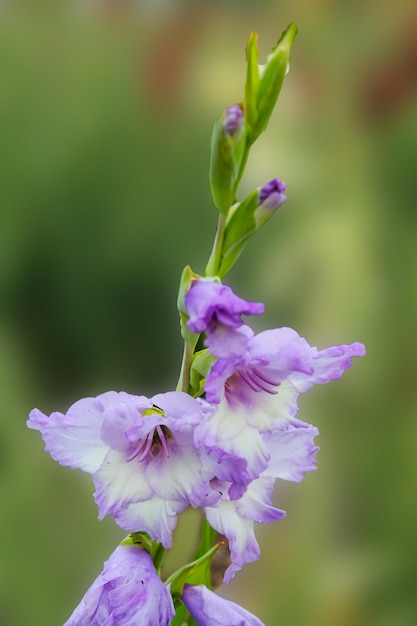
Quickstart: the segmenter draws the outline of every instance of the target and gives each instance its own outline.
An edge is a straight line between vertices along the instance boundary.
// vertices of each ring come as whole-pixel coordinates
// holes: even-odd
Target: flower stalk
[[[257,187],[242,202],[237,200],[239,184],[249,159],[250,147],[266,128],[288,70],[290,48],[298,29],[291,23],[262,67],[258,63],[257,33],[250,34],[247,50],[247,69],[244,102],[227,107],[214,123],[211,141],[209,181],[218,221],[215,239],[204,277],[185,267],[181,277],[177,302],[184,347],[177,389],[148,396],[112,391],[77,401],[66,411],[46,415],[38,409],[31,410],[27,426],[41,433],[47,451],[59,464],[89,473],[95,487],[94,497],[101,519],[109,514],[129,535],[113,553],[64,626],[142,624],[146,626],[264,626],[260,620],[245,609],[216,595],[211,588],[228,582],[248,563],[259,559],[261,551],[255,535],[255,523],[271,524],[286,516],[273,502],[274,487],[282,481],[297,483],[316,468],[316,428],[298,416],[298,398],[316,385],[339,379],[352,364],[352,358],[366,354],[362,343],[343,344],[319,350],[291,328],[281,327],[255,333],[243,317],[263,315],[264,303],[245,300],[221,282],[252,238],[287,199],[285,183],[279,177]],[[164,579],[163,557],[172,546],[179,515],[189,507],[199,510],[203,519],[195,556],[188,561],[189,545],[184,546],[184,564]],[[221,575],[212,583],[213,557],[223,544],[228,544],[227,558],[222,560]]]

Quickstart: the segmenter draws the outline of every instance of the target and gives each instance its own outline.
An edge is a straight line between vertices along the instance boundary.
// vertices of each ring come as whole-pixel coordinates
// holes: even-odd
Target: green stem
[[[182,391],[188,393],[189,388],[191,360],[193,355],[193,349],[191,345],[185,340],[180,374],[177,386],[177,391]]]
[[[159,544],[153,560],[155,568],[157,571],[159,575],[160,573],[163,558],[166,550],[165,549],[162,545],[163,544]]]
[[[242,158],[239,170],[239,172],[234,185],[233,192],[234,197],[236,198],[238,188],[244,172],[248,159],[251,145],[247,137],[245,151]]]
[[[219,213],[217,229],[212,251],[212,252],[207,265],[205,275],[207,277],[216,276],[219,269],[221,258],[222,246],[225,232],[226,220],[226,216]]]

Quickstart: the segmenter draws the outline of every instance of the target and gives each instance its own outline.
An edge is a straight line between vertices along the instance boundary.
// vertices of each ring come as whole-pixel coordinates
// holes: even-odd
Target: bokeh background
[[[289,21],[296,21],[300,32],[293,48],[291,69],[269,128],[253,149],[240,196],[277,175],[287,181],[289,201],[249,247],[227,280],[244,298],[266,302],[266,316],[256,322],[257,329],[290,325],[319,347],[358,340],[367,344],[368,356],[358,359],[340,382],[315,389],[301,399],[301,417],[320,427],[318,469],[299,485],[282,485],[276,490],[276,504],[288,511],[285,521],[257,528],[263,559],[245,568],[221,593],[243,604],[271,626],[411,626],[417,623],[417,422],[416,417],[417,287],[417,11],[411,1],[261,0],[254,1],[106,0],[0,2],[0,280],[1,302],[0,351],[0,622],[1,626],[62,625],[124,533],[109,519],[98,522],[91,477],[61,467],[44,453],[40,436],[25,426],[28,411],[35,405],[44,411],[63,410],[79,398],[113,389],[148,395],[175,387],[181,355],[175,302],[179,275],[185,263],[202,272],[211,246],[216,220],[207,182],[208,148],[212,120],[224,107],[242,99],[245,68],[244,49],[249,32],[257,29],[263,59]],[[177,542],[192,552],[196,521],[193,511],[180,522]]]

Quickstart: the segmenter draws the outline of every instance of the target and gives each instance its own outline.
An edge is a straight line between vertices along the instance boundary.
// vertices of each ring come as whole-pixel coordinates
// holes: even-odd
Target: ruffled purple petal
[[[218,481],[213,481],[213,487],[219,490],[221,497],[216,505],[205,508],[206,518],[210,525],[229,540],[229,545],[232,563],[225,573],[224,582],[228,583],[233,578],[235,573],[247,563],[259,559],[260,553],[259,546],[256,540],[254,530],[254,522],[271,523],[285,517],[285,512],[272,506],[271,495],[273,488],[273,479],[267,476],[262,476],[251,482],[243,495],[237,500],[231,500],[228,489],[228,483],[222,483]]]
[[[252,614],[238,605],[215,594],[203,585],[194,586],[187,584],[183,588],[182,600],[190,613],[193,617],[199,626],[265,626],[262,622]]]
[[[319,448],[314,445],[314,439],[318,434],[318,430],[311,425],[300,422],[297,425],[289,424],[284,428],[276,430],[265,436],[265,441],[270,454],[270,459],[265,474],[272,477],[295,482],[300,482],[305,476],[307,472],[316,470],[315,457]]]
[[[314,384],[323,384],[341,378],[345,370],[351,367],[352,363],[352,357],[359,356],[363,356],[367,353],[365,347],[362,343],[356,342],[349,345],[343,345],[335,346],[319,351],[315,348],[311,348],[311,353],[310,362],[312,369],[312,373],[303,375],[298,372],[291,374],[291,379],[300,391],[305,394]]]
[[[169,589],[162,583],[156,572],[149,553],[140,547],[134,546],[119,546],[104,565],[103,571],[93,583],[69,619],[65,622],[64,626],[114,626],[119,623],[128,626],[136,626],[140,624],[144,626],[169,626],[174,616],[175,612]]]
[[[198,333],[211,331],[213,325],[218,323],[235,328],[242,326],[241,315],[261,315],[264,311],[264,303],[249,302],[242,299],[235,294],[230,287],[216,282],[205,280],[195,280],[191,286],[185,297],[185,305],[189,318],[188,325],[189,331]]]

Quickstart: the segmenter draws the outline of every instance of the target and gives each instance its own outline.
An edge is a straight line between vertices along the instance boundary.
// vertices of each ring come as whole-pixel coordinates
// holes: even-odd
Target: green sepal
[[[257,92],[256,105],[257,115],[256,120],[251,126],[249,130],[249,139],[251,144],[255,141],[258,136],[264,131],[268,123],[282,87],[285,76],[289,69],[290,49],[297,33],[297,26],[292,22],[282,34],[277,44],[267,58],[266,64],[260,67],[260,75],[259,86]]]
[[[201,276],[193,272],[188,264],[184,269],[181,276],[177,302],[177,307],[179,312],[180,320],[181,334],[185,342],[187,342],[192,348],[193,351],[198,340],[198,335],[189,331],[187,326],[188,316],[186,312],[184,300],[186,294],[190,288],[193,280],[201,278]]]
[[[204,391],[204,383],[215,357],[209,353],[208,349],[204,349],[195,353],[192,360],[190,374],[190,386],[194,397],[200,397]]]
[[[152,539],[149,534],[143,531],[140,531],[131,533],[122,541],[120,545],[137,545],[143,547],[151,556],[156,569],[159,571],[162,559],[165,549],[160,542]]]
[[[171,594],[174,596],[181,596],[185,584],[190,584],[194,585],[205,584],[209,574],[211,561],[215,554],[222,544],[223,543],[219,543],[214,546],[202,556],[171,574],[165,582],[166,585],[171,584]]]
[[[186,311],[184,301],[186,293],[188,292],[191,286],[193,280],[201,278],[201,276],[197,274],[193,271],[188,264],[184,269],[181,275],[178,295],[177,302],[177,307],[179,312],[186,314]]]
[[[227,215],[228,211],[234,200],[235,188],[239,175],[246,148],[246,136],[245,123],[243,118],[241,128],[237,130],[234,134],[228,134],[225,129],[224,124],[226,113],[224,110],[221,115],[214,121],[211,138],[209,173],[210,186],[214,204],[218,211],[223,215]]]
[[[248,39],[246,51],[247,63],[247,71],[245,87],[245,109],[246,117],[249,127],[254,126],[257,120],[258,114],[257,107],[259,84],[259,79],[260,81],[258,59],[259,51],[257,43],[258,35],[256,32],[252,32]]]

